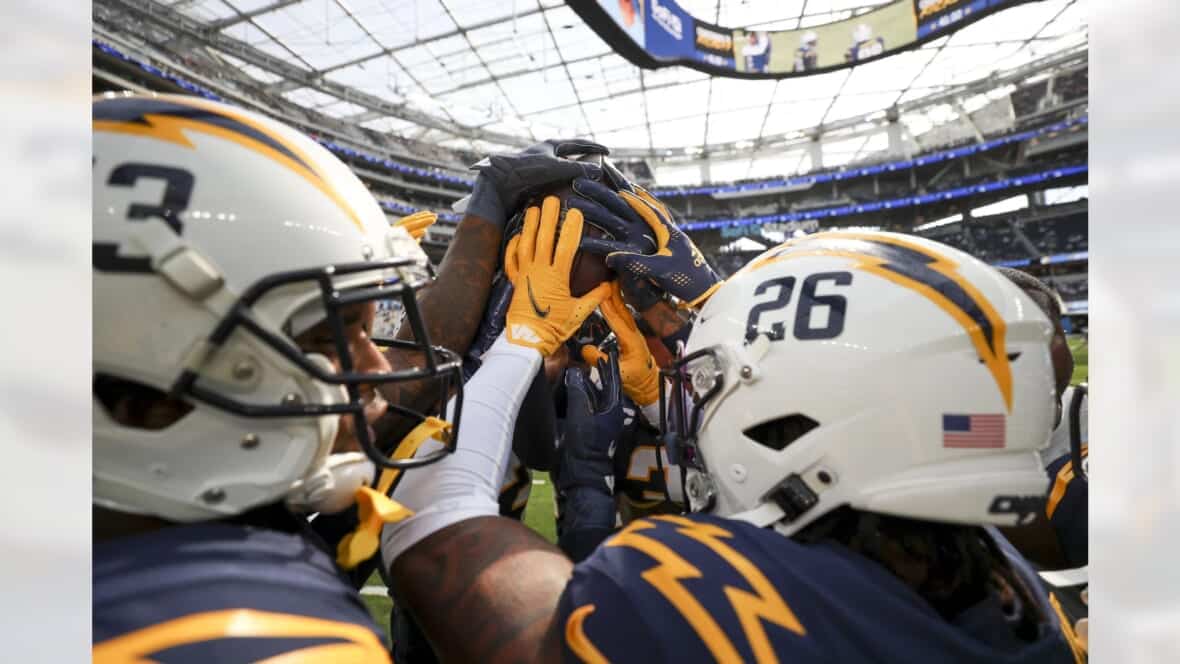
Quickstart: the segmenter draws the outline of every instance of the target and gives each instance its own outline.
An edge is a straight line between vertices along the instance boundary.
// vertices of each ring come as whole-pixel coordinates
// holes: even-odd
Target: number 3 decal
[[[822,281],[829,281],[836,286],[846,286],[852,284],[852,274],[846,271],[814,273],[803,280],[793,328],[794,338],[801,340],[818,340],[835,338],[843,332],[847,302],[845,296],[832,294],[819,296],[815,291]],[[789,303],[796,280],[793,276],[773,278],[758,285],[754,294],[761,295],[773,287],[779,288],[776,297],[773,301],[760,303],[751,308],[747,321],[746,341],[751,341],[760,334],[765,334],[773,341],[779,341],[785,338],[785,323],[781,321],[772,324],[769,331],[759,330],[759,323],[763,314],[784,309]],[[814,307],[827,307],[826,323],[819,327],[813,326],[813,311]]]
[[[194,177],[190,172],[182,169],[157,165],[138,163],[129,163],[118,166],[109,176],[108,184],[116,186],[131,187],[140,179],[155,179],[164,181],[165,185],[162,201],[158,204],[135,203],[131,205],[127,213],[127,218],[131,220],[161,219],[175,232],[180,236],[183,226],[179,216],[188,206],[194,183]]]
[[[182,234],[183,224],[180,216],[188,207],[194,184],[194,178],[191,172],[179,168],[143,163],[126,163],[115,168],[107,179],[107,184],[120,187],[132,187],[141,179],[154,179],[164,181],[163,199],[157,204],[139,202],[130,204],[126,214],[128,220],[137,222],[159,219],[178,235]],[[152,269],[150,258],[143,256],[120,256],[118,244],[109,242],[93,242],[93,268],[105,272],[128,273],[150,273]]]

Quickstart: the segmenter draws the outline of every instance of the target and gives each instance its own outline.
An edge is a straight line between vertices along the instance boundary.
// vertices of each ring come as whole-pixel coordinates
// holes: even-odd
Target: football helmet
[[[387,454],[399,441],[378,441],[364,419],[363,389],[400,381],[429,381],[434,403],[418,411],[392,402],[388,409],[417,423],[446,418],[449,392],[462,389],[459,357],[431,345],[415,300],[415,290],[431,280],[427,257],[404,229],[391,226],[371,194],[343,163],[306,136],[273,120],[220,103],[174,95],[105,95],[93,103],[93,367],[96,389],[93,411],[94,503],[125,512],[149,514],[180,522],[218,518],[279,501],[312,512],[346,508],[360,484],[372,484],[376,470],[424,465],[454,450],[462,394],[457,395],[443,450],[419,459]],[[383,373],[358,372],[345,338],[345,309],[372,302],[399,311],[414,331],[414,341],[374,340],[378,346],[400,347],[408,364]],[[128,426],[115,419],[99,396],[98,386],[111,379],[147,388],[185,404],[188,412],[157,429]],[[302,352],[294,337],[318,324],[329,330],[338,366],[323,354]],[[355,417],[357,441],[364,452],[331,453],[340,417]]]
[[[1049,345],[1053,327],[1033,301],[1000,273],[960,251],[914,236],[880,232],[828,232],[788,241],[758,256],[726,282],[700,311],[682,358],[670,369],[661,407],[670,459],[686,468],[685,489],[691,508],[775,528],[788,536],[839,506],[916,519],[973,524],[1013,524],[1030,519],[1042,503],[1047,481],[1036,450],[1046,446],[1053,424],[1055,392]]]

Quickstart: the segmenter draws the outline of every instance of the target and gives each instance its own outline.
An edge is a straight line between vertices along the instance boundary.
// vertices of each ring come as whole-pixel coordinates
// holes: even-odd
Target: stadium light
[[[962,214],[955,214],[953,215],[922,224],[914,227],[913,230],[918,231],[926,230],[943,226],[962,221]]]
[[[977,217],[986,216],[1011,212],[1029,207],[1028,197],[1025,193],[986,205],[971,210],[971,217]]]

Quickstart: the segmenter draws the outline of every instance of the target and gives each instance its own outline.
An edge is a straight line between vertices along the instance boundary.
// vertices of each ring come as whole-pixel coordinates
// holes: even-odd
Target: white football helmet
[[[1023,522],[1039,510],[1048,484],[1036,451],[1047,444],[1055,413],[1054,375],[1048,347],[1053,328],[1035,303],[1000,273],[966,254],[927,239],[892,233],[828,232],[788,241],[758,256],[723,284],[700,311],[683,356],[668,373],[672,379],[662,406],[672,460],[690,468],[685,487],[691,508],[775,528],[789,536],[838,506],[917,519],[971,524]]]
[[[853,35],[853,39],[854,43],[861,43],[869,41],[872,38],[873,32],[872,28],[869,24],[863,23],[858,25],[854,28]]]
[[[274,121],[221,103],[174,95],[106,95],[93,103],[93,368],[96,393],[93,410],[93,492],[96,505],[183,522],[222,517],[280,501],[304,510],[334,511],[350,505],[353,492],[380,467],[402,468],[430,462],[453,450],[454,428],[443,451],[421,459],[393,460],[385,453],[397,441],[377,440],[364,420],[361,386],[411,380],[431,380],[442,386],[433,405],[418,411],[390,403],[390,409],[415,421],[445,413],[446,388],[460,386],[460,358],[429,345],[413,292],[431,279],[426,256],[404,229],[390,226],[371,193],[343,163],[303,134]],[[377,342],[407,349],[417,366],[380,374],[354,372],[339,308],[357,303],[399,300],[418,341]],[[110,383],[155,389],[192,407],[183,417],[156,430],[123,425],[111,415],[99,392]],[[323,355],[302,353],[292,338],[326,319],[333,329],[340,371]],[[356,417],[356,434],[364,453],[331,454],[340,416]]]

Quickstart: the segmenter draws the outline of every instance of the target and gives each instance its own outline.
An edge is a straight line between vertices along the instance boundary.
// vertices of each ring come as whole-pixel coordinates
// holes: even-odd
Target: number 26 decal
[[[847,301],[844,296],[835,294],[816,294],[817,287],[827,281],[836,286],[846,286],[852,284],[852,273],[845,271],[814,273],[804,279],[801,288],[792,331],[795,338],[801,340],[818,340],[835,338],[843,332]],[[772,342],[785,339],[786,321],[778,321],[771,324],[769,330],[760,329],[759,325],[764,315],[787,308],[797,282],[794,276],[772,278],[758,285],[754,294],[758,296],[777,288],[775,299],[752,306],[747,319],[746,340],[751,341],[761,334],[766,334]],[[826,320],[822,326],[816,326],[816,307],[822,311],[826,308]]]

